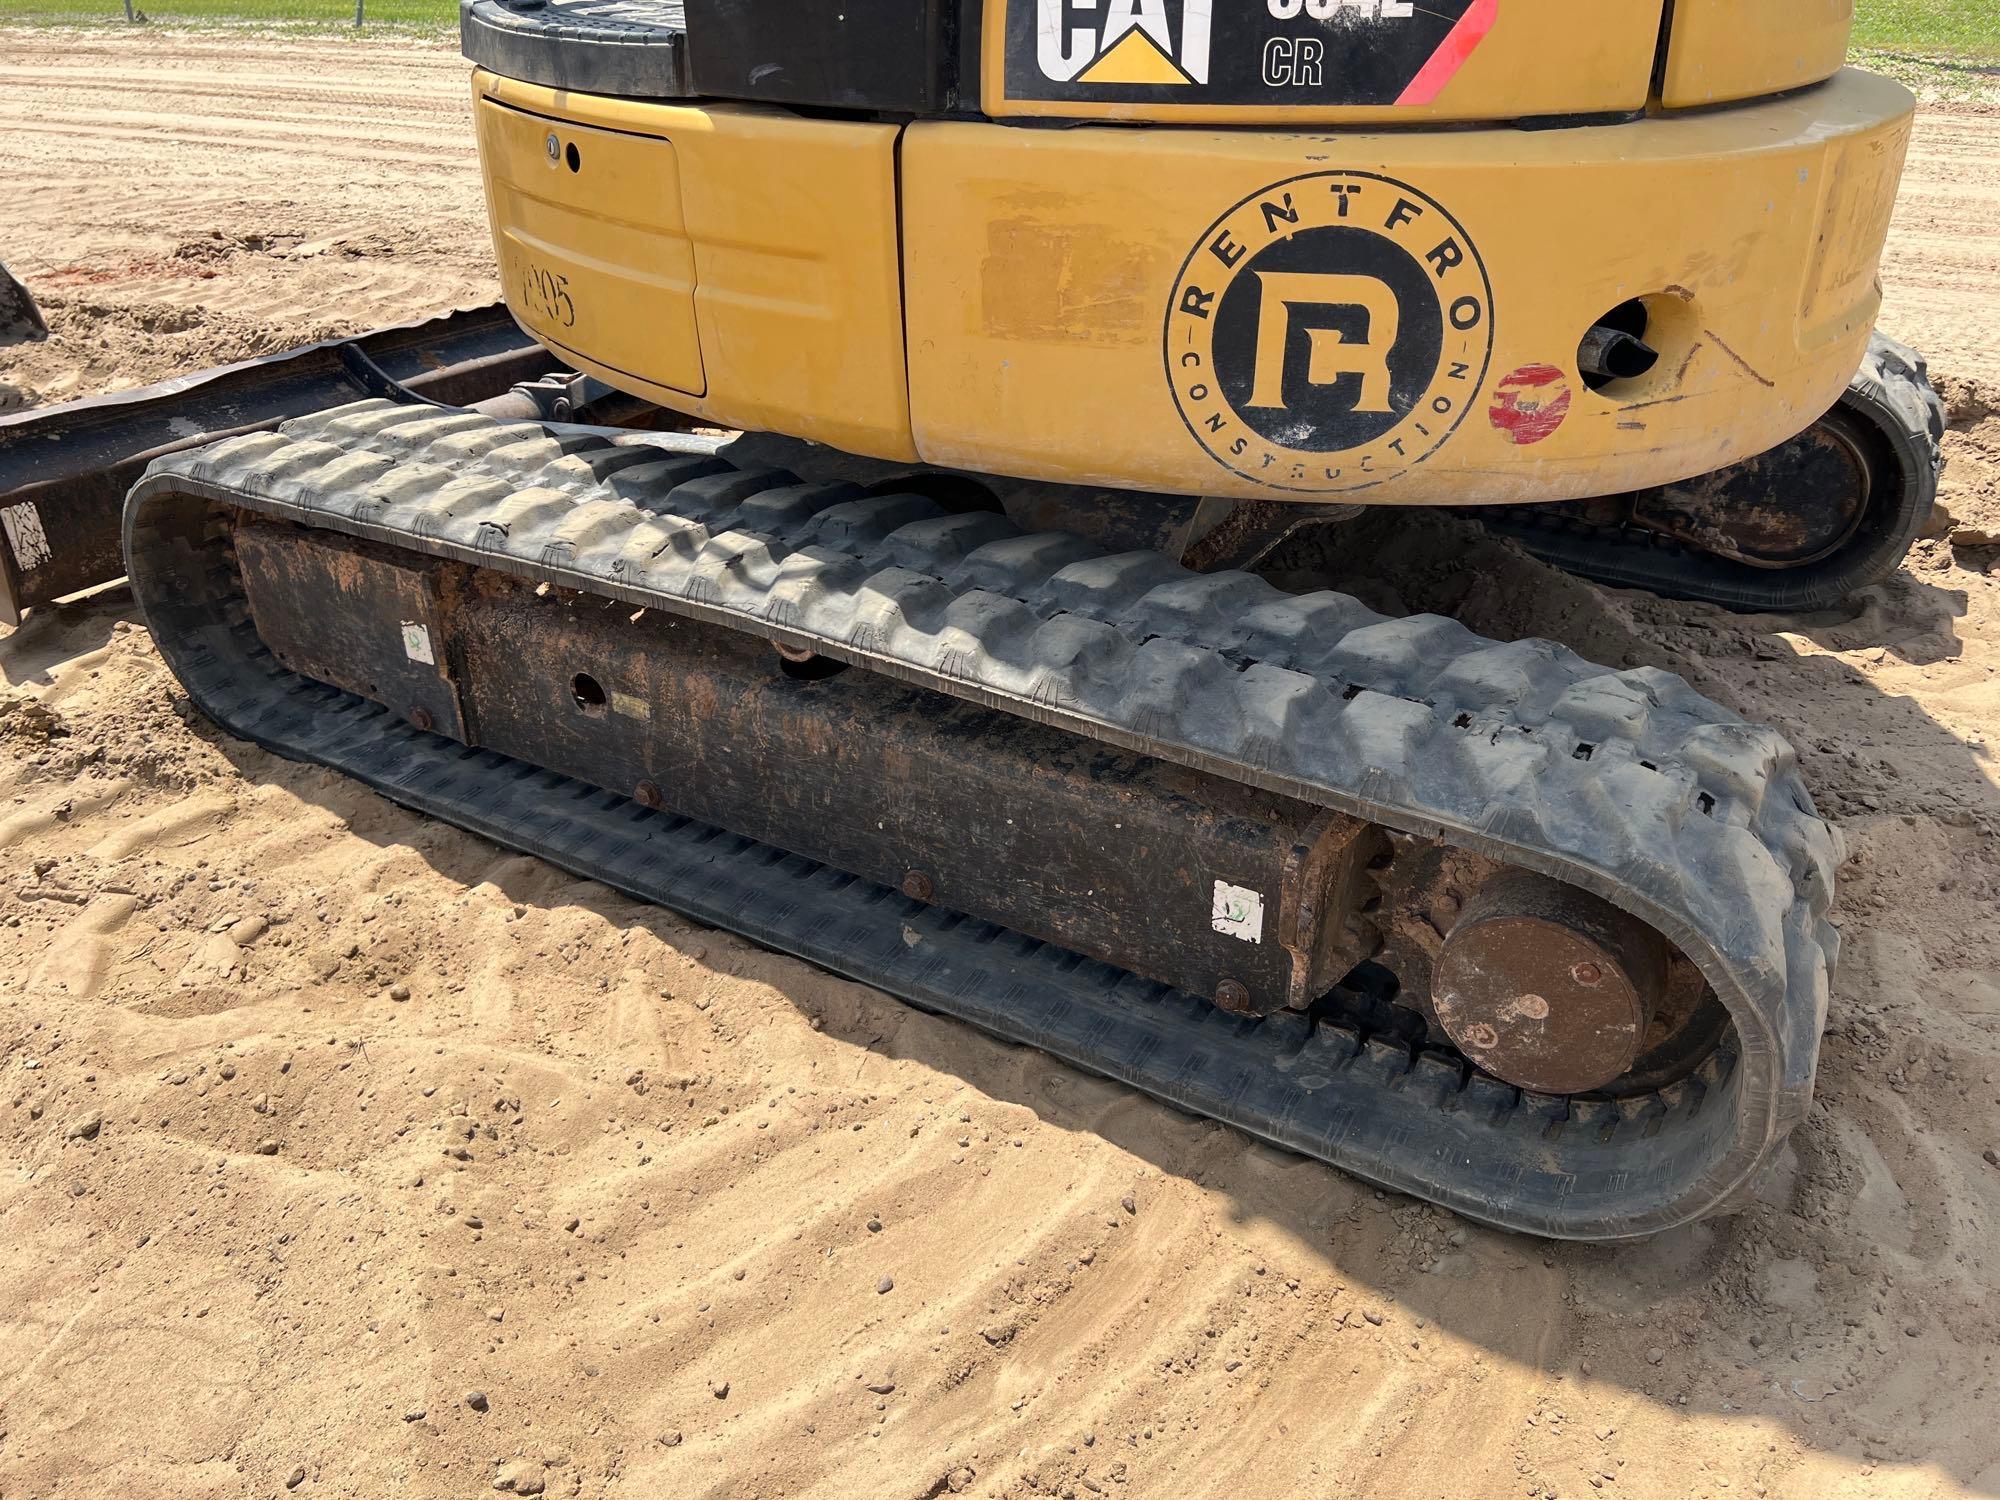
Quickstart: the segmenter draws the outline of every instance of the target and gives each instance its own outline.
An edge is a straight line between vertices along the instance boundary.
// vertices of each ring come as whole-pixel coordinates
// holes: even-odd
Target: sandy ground
[[[2000,350],[2000,117],[1927,112],[1889,259],[1889,327],[1929,347],[1954,411],[1950,512],[1904,574],[1834,616],[1750,620],[1571,583],[1446,525],[1394,537],[1363,587],[1383,603],[1455,609],[1489,632],[1551,634],[1602,660],[1658,662],[1793,737],[1852,850],[1839,907],[1848,940],[1813,1115],[1758,1207],[1631,1248],[1544,1246],[1398,1199],[403,812],[339,779],[227,741],[187,709],[120,591],[39,615],[0,643],[0,1496],[460,1495],[817,1496],[1907,1496],[1999,1493],[2000,1087],[2000,799],[1990,741],[1999,730]],[[0,250],[43,296],[55,340],[0,359],[13,399],[54,400],[487,296],[487,250],[456,58],[415,46],[0,32],[0,133],[10,151]]]

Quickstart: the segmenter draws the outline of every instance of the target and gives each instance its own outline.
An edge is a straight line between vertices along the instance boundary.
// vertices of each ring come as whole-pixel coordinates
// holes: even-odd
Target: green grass
[[[1852,42],[1857,49],[1910,53],[1975,62],[2000,62],[2000,5],[1993,0],[1858,0]]]
[[[281,27],[353,27],[354,0],[133,0],[134,8],[155,24],[200,26],[237,25]],[[0,0],[0,23],[20,22],[32,24],[124,24],[123,0]],[[436,29],[456,26],[457,0],[363,0],[365,26]]]
[[[2000,101],[2000,0],[1857,0],[1851,59],[1860,66],[1895,77],[1928,102]]]

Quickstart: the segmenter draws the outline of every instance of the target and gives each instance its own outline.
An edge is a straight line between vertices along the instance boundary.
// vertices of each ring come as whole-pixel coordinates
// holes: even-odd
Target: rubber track
[[[1640,1235],[1726,1207],[1751,1183],[1808,1105],[1837,937],[1827,922],[1837,838],[1812,810],[1789,746],[1654,669],[1607,670],[1549,642],[1492,643],[1437,615],[1390,620],[1330,591],[1293,597],[1249,574],[1192,574],[1157,553],[1107,554],[1067,533],[1023,534],[998,514],[946,514],[918,495],[871,495],[631,442],[368,402],[156,462],[127,505],[127,545],[134,586],[163,652],[205,709],[239,734],[359,773],[392,796],[892,990],[1489,1222],[1578,1239]],[[1023,1023],[989,993],[941,995],[874,958],[894,944],[823,937],[844,918],[760,922],[681,883],[640,877],[500,795],[528,769],[366,715],[366,735],[333,745],[295,709],[303,685],[261,658],[239,598],[229,603],[226,529],[213,508],[231,505],[743,629],[1094,737],[1471,848],[1593,888],[1659,927],[1701,966],[1736,1021],[1731,1054],[1686,1087],[1617,1106],[1519,1096],[1468,1134],[1462,1103],[1499,1087],[1457,1072],[1445,1104],[1407,1120],[1390,1081],[1370,1093],[1353,1073],[1311,1068],[1309,1089],[1286,1059],[1321,1043],[1300,1018],[1218,1023],[1203,1001],[1132,1062],[1097,1046],[1134,1024],[1125,1007],[1099,1008],[1091,1036]],[[494,764],[481,791],[446,797],[376,763],[415,739],[459,765]],[[1183,1075],[1204,1073],[1218,1025],[1280,1072],[1190,1094]],[[579,788],[576,807],[617,806],[613,819],[650,816],[619,798]],[[1436,1063],[1406,1058],[1406,1082]]]
[[[1929,520],[1943,467],[1942,441],[1947,425],[1943,403],[1929,383],[1926,361],[1912,348],[1876,332],[1841,404],[1873,426],[1900,481],[1878,501],[1877,513],[1848,544],[1820,562],[1794,569],[1762,569],[1694,549],[1645,528],[1590,528],[1542,507],[1511,507],[1483,518],[1487,527],[1550,564],[1606,585],[1644,589],[1672,598],[1697,599],[1744,611],[1809,611],[1829,607],[1895,572]]]

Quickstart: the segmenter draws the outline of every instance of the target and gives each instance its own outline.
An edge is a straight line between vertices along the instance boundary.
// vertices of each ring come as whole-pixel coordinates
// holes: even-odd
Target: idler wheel
[[[1547,1094],[1581,1093],[1601,1088],[1627,1072],[1639,1055],[1667,982],[1671,950],[1663,936],[1639,919],[1574,886],[1524,871],[1504,871],[1472,895],[1449,932],[1434,969],[1433,1002],[1439,1021],[1456,1046],[1483,1070],[1524,1089]]]

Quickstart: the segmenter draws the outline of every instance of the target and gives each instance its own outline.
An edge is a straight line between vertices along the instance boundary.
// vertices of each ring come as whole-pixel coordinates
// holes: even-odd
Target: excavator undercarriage
[[[1817,610],[1889,575],[1931,513],[1943,420],[1919,356],[1870,329],[1911,102],[1898,87],[1843,68],[1844,18],[1799,20],[1782,0],[1550,0],[1538,11],[1480,1],[1271,0],[1223,14],[1204,0],[883,0],[869,8],[711,0],[465,0],[462,30],[497,256],[510,312],[571,375],[462,408],[342,356],[369,400],[247,419],[221,441],[157,453],[124,504],[123,562],[160,650],[196,704],[234,735],[353,775],[394,800],[1476,1219],[1550,1236],[1626,1239],[1740,1204],[1808,1108],[1838,943],[1829,919],[1841,841],[1814,810],[1791,747],[1657,670],[1598,667],[1547,641],[1492,642],[1441,616],[1385,617],[1332,590],[1288,593],[1255,571],[1289,535],[1382,505],[1455,506],[1555,564],[1608,583],[1747,609]]]
[[[1492,643],[1443,618],[1384,619],[1338,593],[1285,594],[1251,573],[1194,574],[1157,552],[1107,553],[1072,533],[1024,533],[1002,514],[735,467],[701,445],[367,402],[158,462],[126,511],[133,587],[166,657],[202,708],[244,738],[354,774],[398,800],[1395,1186],[1511,1227],[1595,1239],[1644,1233],[1712,1210],[1738,1192],[1805,1107],[1836,935],[1825,920],[1838,853],[1783,743],[1653,670],[1609,671],[1546,642]]]

